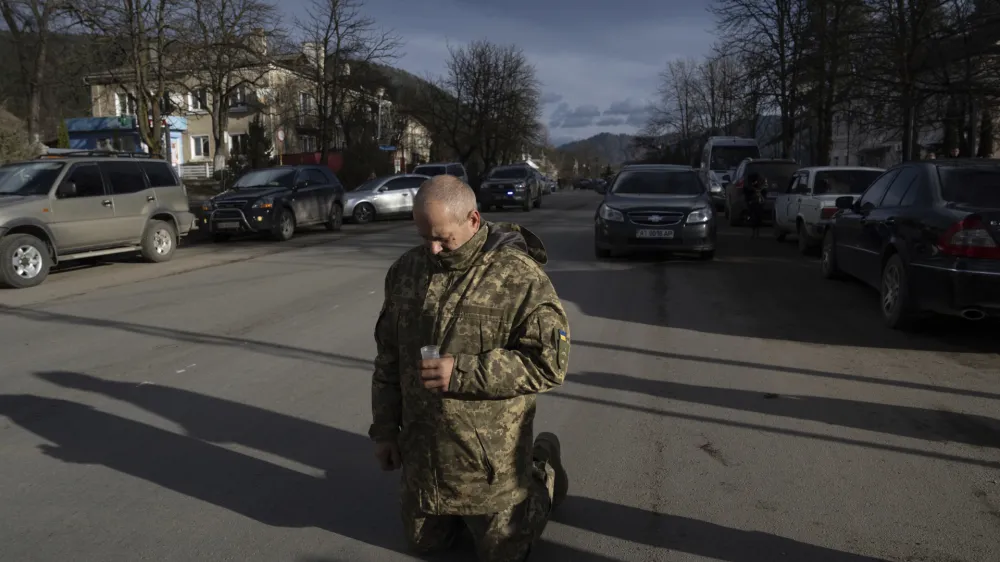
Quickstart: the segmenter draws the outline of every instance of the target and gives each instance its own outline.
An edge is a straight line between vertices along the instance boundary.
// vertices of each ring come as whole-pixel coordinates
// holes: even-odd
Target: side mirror
[[[840,196],[835,201],[836,208],[843,210],[850,210],[854,208],[854,198],[851,196]]]
[[[56,196],[59,198],[68,198],[76,196],[77,192],[77,187],[75,183],[71,181],[66,180],[61,183],[58,187],[56,191]]]
[[[389,190],[387,186],[380,186],[382,187],[378,188],[376,192],[379,193],[383,193]]]
[[[302,180],[295,185],[295,189],[299,189],[304,188],[309,186],[309,181],[307,180]]]

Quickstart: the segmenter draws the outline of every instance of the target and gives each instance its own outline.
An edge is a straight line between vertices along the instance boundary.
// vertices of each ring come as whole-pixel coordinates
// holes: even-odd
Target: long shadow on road
[[[642,393],[651,396],[692,403],[809,421],[918,439],[961,443],[981,447],[1000,447],[1000,420],[980,416],[947,411],[816,396],[768,394],[738,389],[693,385],[663,380],[655,380],[610,373],[587,372],[572,375],[572,383],[607,389]]]

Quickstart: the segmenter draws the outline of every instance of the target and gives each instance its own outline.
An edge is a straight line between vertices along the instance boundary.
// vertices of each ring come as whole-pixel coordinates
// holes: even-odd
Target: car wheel
[[[355,221],[360,224],[368,223],[374,220],[375,216],[375,207],[368,203],[362,203],[354,209],[353,216]]]
[[[707,251],[703,251],[699,253],[699,258],[704,261],[712,261],[715,256],[715,250],[709,250]]]
[[[295,230],[295,219],[290,209],[282,208],[278,217],[278,220],[273,232],[273,237],[279,241],[288,241],[293,237]]]
[[[39,285],[46,279],[51,267],[51,259],[47,244],[35,236],[28,234],[14,234],[0,240],[0,284],[12,288],[26,288]]]
[[[786,240],[787,234],[776,222],[772,228],[775,240],[779,242],[783,242]]]
[[[522,209],[525,212],[530,212],[532,208],[532,203],[531,199],[529,194],[529,196],[525,201],[523,204]]]
[[[534,202],[533,204],[534,208],[540,208],[542,204],[542,197],[541,193],[539,193],[537,198]]]
[[[837,263],[835,247],[835,239],[832,229],[828,229],[825,234],[822,245],[821,260],[821,271],[824,278],[829,279],[837,279],[842,276]]]
[[[160,220],[151,220],[148,224],[141,243],[140,252],[144,260],[153,263],[167,262],[171,259],[177,247],[177,236],[176,229],[173,224]]]
[[[798,251],[803,255],[808,255],[812,250],[807,233],[805,231],[804,225],[800,221],[797,225],[797,241]]]
[[[329,231],[339,231],[342,229],[343,221],[343,209],[340,203],[334,202],[331,206],[328,219],[324,226]]]
[[[884,321],[889,328],[896,329],[904,329],[910,326],[914,317],[912,302],[910,298],[908,276],[904,263],[898,254],[893,254],[886,263],[882,270],[881,295],[881,302]]]
[[[611,257],[611,249],[600,248],[595,242],[595,257],[599,259],[606,259]]]

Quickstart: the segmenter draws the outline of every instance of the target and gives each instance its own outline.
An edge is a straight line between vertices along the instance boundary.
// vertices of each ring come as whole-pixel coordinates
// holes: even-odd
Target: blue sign
[[[379,150],[386,151],[396,151],[396,147],[394,146],[381,145],[380,147],[379,145]]]

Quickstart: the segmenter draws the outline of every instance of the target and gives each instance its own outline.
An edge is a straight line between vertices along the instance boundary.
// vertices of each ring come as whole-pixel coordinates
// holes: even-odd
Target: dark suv
[[[251,170],[238,179],[230,189],[203,203],[203,222],[216,241],[227,240],[232,234],[249,233],[268,234],[280,241],[290,240],[297,229],[315,225],[324,225],[328,230],[337,231],[342,228],[345,190],[335,174],[326,166],[300,165]]]
[[[542,198],[542,182],[540,174],[528,165],[510,165],[493,168],[482,182],[479,189],[478,198],[483,211],[488,211],[495,207],[501,208],[509,206],[519,206],[525,211],[530,211],[532,207],[537,208],[541,206]]]
[[[70,151],[0,166],[0,284],[15,288],[35,287],[45,280],[52,266],[62,262],[138,251],[149,262],[165,262],[173,256],[179,239],[192,229],[195,219],[190,210],[186,190],[172,168],[162,159],[146,154],[103,151]]]

